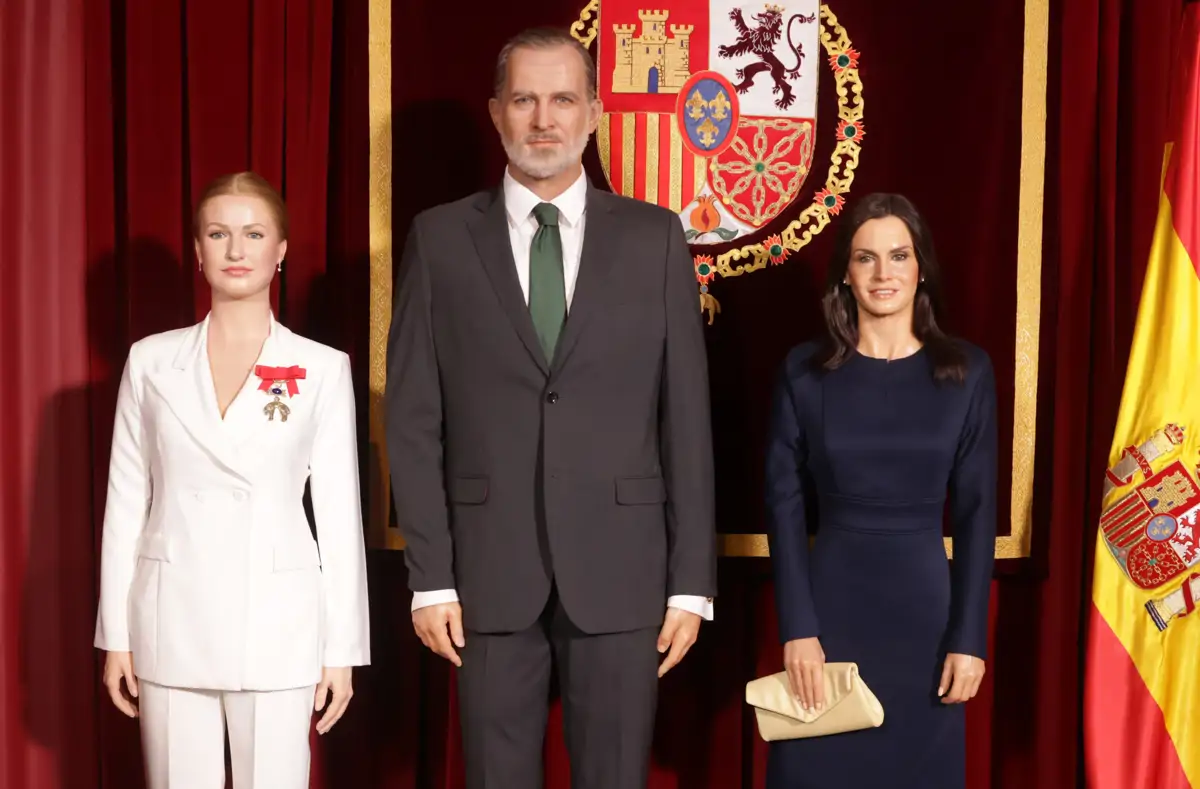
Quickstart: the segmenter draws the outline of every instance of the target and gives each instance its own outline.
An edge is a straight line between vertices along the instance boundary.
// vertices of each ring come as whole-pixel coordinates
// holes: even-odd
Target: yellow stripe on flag
[[[1195,258],[1200,257],[1200,3],[1185,4],[1181,23],[1169,127],[1173,144],[1166,149],[1158,213],[1104,485],[1104,512],[1097,539],[1085,685],[1084,732],[1088,783],[1096,789],[1197,789],[1200,785],[1200,611],[1195,610],[1200,591],[1200,282]]]
[[[1174,226],[1173,207],[1165,190],[1160,197],[1160,208],[1141,299],[1109,461],[1110,469],[1123,458],[1126,448],[1139,446],[1170,423],[1184,428],[1183,442],[1152,462],[1155,474],[1172,461],[1181,460],[1194,482],[1200,455],[1200,278]],[[1200,571],[1200,564],[1189,568],[1184,574],[1153,590],[1141,589],[1130,580],[1114,558],[1101,532],[1098,538],[1093,581],[1093,603],[1126,650],[1158,706],[1185,773],[1192,785],[1200,788],[1200,611],[1173,621],[1160,633],[1145,605],[1178,589],[1189,574]],[[1106,510],[1146,480],[1140,471],[1125,484],[1112,488],[1103,501]],[[1200,521],[1193,527],[1180,518],[1179,528],[1193,528],[1200,535]]]
[[[645,190],[644,201],[651,203],[657,203],[658,199],[659,167],[660,117],[658,113],[647,113],[646,118],[646,135],[645,182]]]

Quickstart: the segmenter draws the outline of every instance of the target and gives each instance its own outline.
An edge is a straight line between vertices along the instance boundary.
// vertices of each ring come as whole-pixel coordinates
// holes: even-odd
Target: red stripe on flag
[[[1184,17],[1181,25],[1180,54],[1176,75],[1179,80],[1173,93],[1172,120],[1170,127],[1175,133],[1164,189],[1172,207],[1174,228],[1194,267],[1200,275],[1200,5],[1190,3],[1184,6]]]
[[[1113,539],[1114,545],[1119,548],[1126,548],[1138,542],[1144,536],[1140,531],[1136,531],[1120,540]]]
[[[605,122],[609,123],[609,177],[612,190],[615,194],[623,194],[624,187],[623,180],[623,166],[622,117],[619,113],[609,113]]]
[[[1105,527],[1105,533],[1110,539],[1119,536],[1128,532],[1130,528],[1142,525],[1145,521],[1145,514],[1133,513],[1130,516],[1117,523],[1109,525]]]
[[[1107,530],[1112,523],[1123,520],[1142,509],[1140,497],[1133,494],[1122,502],[1115,506],[1103,515],[1102,522]]]
[[[1139,516],[1145,517],[1147,513],[1141,513],[1135,510],[1132,511],[1120,513],[1120,517],[1115,517],[1111,519],[1105,519],[1103,523],[1103,529],[1106,534],[1110,534],[1122,528],[1132,520],[1136,520]]]
[[[1141,506],[1134,506],[1115,509],[1105,514],[1102,520],[1102,527],[1105,534],[1109,535],[1124,528],[1129,522],[1147,518],[1149,514],[1149,509]],[[1140,500],[1135,498],[1135,505],[1140,504]]]
[[[1148,512],[1140,512],[1135,510],[1126,514],[1121,518],[1105,524],[1104,528],[1105,534],[1111,536],[1126,531],[1128,527],[1132,524],[1144,523],[1148,518]]]
[[[663,114],[660,119],[659,127],[658,186],[658,205],[670,207],[671,165],[671,131],[676,122],[676,116]]]
[[[1106,537],[1111,540],[1116,540],[1128,535],[1132,532],[1138,532],[1144,526],[1144,522],[1134,519],[1121,528],[1110,531],[1106,531]]]
[[[640,200],[644,200],[646,196],[646,156],[647,122],[645,113],[637,113],[635,117],[636,121],[635,130],[635,148],[636,152],[634,172],[634,191],[633,196]]]
[[[695,199],[698,191],[695,176],[695,155],[686,145],[682,147],[681,166],[681,192],[683,207]]]
[[[1093,604],[1090,608],[1090,627],[1085,685],[1084,726],[1087,787],[1095,789],[1192,789],[1167,731],[1162,712],[1143,681],[1130,656],[1108,624]]]

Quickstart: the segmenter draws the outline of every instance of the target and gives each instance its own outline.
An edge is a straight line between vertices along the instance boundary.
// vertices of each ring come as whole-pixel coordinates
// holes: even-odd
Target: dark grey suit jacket
[[[551,363],[544,358],[521,290],[511,248],[501,188],[418,214],[409,231],[401,261],[387,350],[386,435],[398,524],[404,536],[411,591],[457,588],[468,630],[509,633],[532,626],[546,605],[553,579],[568,617],[587,633],[617,632],[661,625],[668,594],[716,595],[716,573],[711,434],[706,354],[693,265],[678,217],[665,209],[588,187],[581,265],[569,315]]]

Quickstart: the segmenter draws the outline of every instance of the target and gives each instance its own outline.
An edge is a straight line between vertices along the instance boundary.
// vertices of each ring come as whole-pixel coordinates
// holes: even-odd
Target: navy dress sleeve
[[[767,437],[765,482],[766,514],[769,550],[774,576],[774,587],[781,643],[797,639],[819,636],[819,626],[813,603],[809,574],[809,544],[805,515],[804,476],[807,450],[803,426],[797,415],[788,363],[784,362],[777,377],[771,403],[770,421]]]
[[[951,580],[952,601],[946,651],[985,659],[987,655],[988,605],[994,559],[997,501],[996,479],[997,469],[997,406],[993,368],[986,354],[979,353],[980,372],[974,385],[950,480],[950,498],[954,546]]]

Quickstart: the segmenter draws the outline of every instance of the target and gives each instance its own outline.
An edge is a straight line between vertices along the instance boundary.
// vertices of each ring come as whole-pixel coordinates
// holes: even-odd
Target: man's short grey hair
[[[494,98],[501,98],[507,81],[508,62],[513,51],[519,48],[546,49],[562,46],[573,48],[580,56],[584,64],[589,100],[597,99],[597,74],[595,62],[586,48],[566,30],[549,27],[538,27],[525,30],[508,40],[501,50],[497,59],[494,79],[493,94]]]

